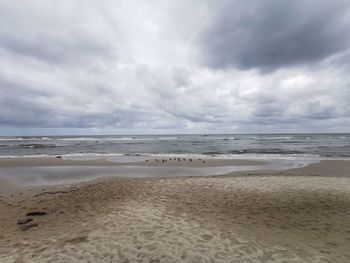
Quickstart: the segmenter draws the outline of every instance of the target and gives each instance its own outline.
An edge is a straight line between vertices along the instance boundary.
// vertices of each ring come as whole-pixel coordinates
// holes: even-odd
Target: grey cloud
[[[316,0],[300,1],[269,0],[263,1],[213,1],[216,15],[208,18],[212,25],[203,24],[204,15],[196,15],[198,10],[206,14],[207,10],[202,1],[167,1],[156,1],[140,6],[139,1],[115,1],[99,3],[88,1],[73,1],[79,8],[79,19],[75,19],[74,8],[65,10],[64,6],[70,7],[71,1],[66,1],[56,10],[51,1],[39,0],[29,4],[18,1],[0,2],[0,116],[0,135],[15,128],[18,133],[29,130],[38,133],[42,129],[51,134],[78,132],[122,133],[187,132],[274,132],[294,130],[325,131],[350,128],[349,84],[350,80],[347,68],[349,64],[349,51],[345,51],[348,33],[344,33],[346,5],[344,1],[321,2]],[[210,68],[198,63],[196,35],[199,28],[203,54]],[[135,7],[140,7],[141,13],[134,18]],[[321,60],[317,67],[303,67]],[[271,74],[260,74],[251,67]],[[185,11],[179,22],[178,15]],[[254,40],[248,42],[249,35]]]
[[[51,119],[56,120],[51,114],[49,110],[43,107],[37,103],[32,101],[28,101],[25,97],[20,97],[2,97],[1,101],[0,110],[0,120],[1,126],[8,127],[40,127],[47,126]]]
[[[192,83],[190,76],[190,72],[189,72],[184,68],[178,68],[178,67],[173,70],[173,77],[174,85],[177,87],[186,87],[191,85]]]
[[[55,95],[44,89],[34,90],[36,89],[28,89],[29,84],[9,80],[0,75],[0,126],[7,127],[31,127],[54,128],[59,128],[63,127],[70,128],[80,128],[103,127],[109,126],[120,127],[132,126],[142,119],[143,114],[136,110],[130,109],[125,110],[121,109],[111,109],[104,112],[92,112],[86,111],[86,106],[82,97],[76,98],[65,98],[66,104],[54,104]],[[72,111],[72,105],[84,108],[78,111]],[[83,102],[80,101],[82,98]]]
[[[60,12],[47,2],[46,3],[40,2],[28,4],[24,3],[18,4],[14,1],[0,4],[0,49],[8,51],[20,56],[25,56],[44,61],[51,64],[73,64],[89,60],[95,58],[103,58],[104,60],[117,57],[117,50],[114,43],[110,42],[110,36],[104,31],[95,30],[94,23],[88,23],[83,26],[73,17],[67,17],[64,12]],[[65,8],[67,13],[71,10],[63,5],[56,8]],[[81,15],[86,16],[82,11]]]
[[[102,44],[103,43],[96,43],[88,39],[80,38],[77,36],[71,36],[72,38],[65,41],[56,38],[50,39],[45,39],[38,36],[34,39],[26,39],[20,36],[2,34],[4,35],[0,35],[0,47],[16,54],[28,56],[54,64],[75,63],[77,59],[82,60],[86,60],[92,57],[116,57],[116,52],[112,50],[112,48]]]
[[[277,104],[259,104],[257,108],[255,110],[254,116],[262,118],[272,118],[278,116],[282,116],[283,114],[283,109],[280,104],[275,103]]]
[[[0,124],[4,127],[24,127],[31,128],[35,127],[48,128],[86,128],[105,127],[112,126],[116,128],[131,128],[139,122],[141,121],[145,114],[131,110],[111,110],[107,112],[99,112],[91,113],[82,111],[73,113],[68,111],[67,110],[64,105],[58,106],[51,108],[46,105],[42,105],[32,97],[29,101],[23,96],[17,96],[16,98],[6,97],[1,101],[0,110]]]
[[[73,115],[65,115],[63,114],[61,123],[52,123],[52,126],[55,127],[81,128],[102,127],[107,127],[112,126],[116,128],[122,128],[126,126],[130,128],[134,126],[140,119],[140,115],[138,112],[130,110],[131,111],[116,110],[115,112],[111,111],[103,113],[82,113]]]
[[[328,66],[331,67],[336,68],[345,72],[346,73],[350,72],[350,49],[346,51],[335,55],[324,61],[323,64]]]
[[[213,3],[214,14],[212,20],[206,28],[204,28],[200,36],[200,45],[202,49],[203,60],[206,65],[215,69],[225,69],[235,67],[241,69],[257,69],[261,71],[271,71],[285,67],[303,65],[320,61],[349,48],[350,44],[349,30],[350,26],[350,19],[349,12],[350,3],[345,0],[326,1],[310,0],[270,0],[262,1],[258,0],[238,1],[227,0]]]

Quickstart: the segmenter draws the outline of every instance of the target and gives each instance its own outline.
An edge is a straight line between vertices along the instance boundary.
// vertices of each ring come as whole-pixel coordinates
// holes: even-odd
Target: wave
[[[0,141],[18,141],[23,140],[23,138],[0,138]]]
[[[238,153],[230,153],[216,152],[212,152],[202,153],[141,153],[123,154],[129,156],[133,156],[156,157],[168,157],[195,158],[218,159],[271,159],[269,158],[276,159],[288,159],[303,158],[320,159],[324,158],[329,159],[338,159],[340,158],[348,160],[350,157],[350,155],[328,155],[328,156],[320,154],[308,153],[295,153],[295,151],[286,151],[282,153],[244,153],[246,154]]]
[[[150,137],[144,136],[132,136],[118,137],[120,136],[112,137],[97,137],[99,136],[93,137],[57,137],[35,136],[33,137],[2,137],[1,136],[0,141],[49,141],[47,140],[54,141],[147,141],[168,140],[177,140],[181,138],[177,136],[148,136]]]
[[[237,154],[235,155],[244,154],[304,154],[304,152],[300,151],[293,150],[273,149],[242,149],[238,150],[220,151],[215,151],[203,152],[202,154],[206,155],[210,155],[229,154]]]
[[[215,155],[224,154],[224,152],[214,151],[210,151],[208,152],[202,152],[203,155]]]
[[[278,148],[274,149],[250,149],[234,150],[230,150],[229,153],[232,154],[251,154],[249,153],[258,154],[288,154],[286,155],[295,154],[303,154],[305,153],[301,151],[291,150],[276,149]]]
[[[98,158],[105,158],[122,157],[124,156],[132,158],[146,157],[149,158],[176,158],[209,159],[247,159],[268,161],[271,160],[304,160],[314,160],[318,161],[323,160],[349,160],[350,156],[326,156],[314,154],[279,154],[275,153],[271,154],[264,154],[254,153],[240,154],[224,153],[213,155],[194,153],[103,153],[83,152],[78,153],[66,153],[68,154],[61,153],[49,154],[45,153],[25,155],[4,155],[0,156],[0,158],[24,158],[28,157],[32,158],[53,157],[59,155],[65,158],[84,158],[82,159],[91,158],[93,159]]]
[[[275,140],[290,140],[296,138],[293,136],[276,136],[274,137],[268,137],[268,139]]]
[[[279,141],[283,142],[285,141],[294,140],[297,138],[290,136],[286,137],[263,137],[253,138],[257,141],[262,142],[264,141],[269,142],[274,141],[272,142]]]
[[[58,146],[53,144],[20,144],[18,145],[17,146],[17,147],[24,148],[53,148],[60,147],[62,146]]]
[[[80,157],[84,156],[93,157],[115,157],[124,156],[124,154],[120,153],[100,153],[86,152],[83,152],[79,153],[74,153],[62,154],[62,156],[71,157]]]
[[[224,138],[220,140],[226,141],[233,140],[240,140],[240,138],[234,137],[227,137],[229,138]]]
[[[37,137],[4,137],[0,138],[0,141],[35,141],[50,140],[54,140],[53,138],[47,137],[41,137],[35,136]]]
[[[124,154],[124,156],[142,156],[142,154],[138,153],[128,153]]]
[[[158,137],[154,138],[140,137],[109,137],[105,138],[93,137],[66,137],[64,138],[53,138],[43,139],[42,140],[46,140],[65,141],[147,141],[166,140],[176,140],[179,138],[177,137]],[[38,138],[34,140],[41,140],[41,139],[38,139]],[[18,140],[16,139],[10,139],[13,140]],[[5,140],[7,139],[2,139]]]

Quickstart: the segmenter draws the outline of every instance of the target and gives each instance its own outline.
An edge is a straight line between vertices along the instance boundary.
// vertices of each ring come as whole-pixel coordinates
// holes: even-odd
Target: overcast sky
[[[298,132],[350,132],[350,0],[321,1],[317,0],[254,0],[238,1],[192,0],[112,1],[64,0],[58,1],[38,0],[34,1],[2,0],[0,7],[0,135],[65,134],[221,133]]]

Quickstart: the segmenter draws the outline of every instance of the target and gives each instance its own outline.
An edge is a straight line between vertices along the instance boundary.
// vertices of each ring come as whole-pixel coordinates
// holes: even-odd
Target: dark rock
[[[62,156],[56,156],[56,158],[61,159],[62,159]]]
[[[27,224],[24,224],[20,226],[20,229],[23,231],[25,231],[33,227],[36,227],[40,224],[36,223],[31,223]]]
[[[19,219],[17,222],[18,226],[19,225],[25,224],[32,221],[34,220],[31,218],[22,218],[24,219]]]
[[[25,215],[27,216],[42,216],[48,214],[46,212],[40,211],[32,211],[34,212],[30,212]]]

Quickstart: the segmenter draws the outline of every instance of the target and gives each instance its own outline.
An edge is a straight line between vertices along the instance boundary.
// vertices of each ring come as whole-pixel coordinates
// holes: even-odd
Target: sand
[[[26,167],[59,166],[128,166],[132,165],[137,166],[158,166],[191,167],[206,167],[229,166],[261,165],[265,162],[255,160],[233,159],[207,159],[205,160],[197,158],[196,159],[184,158],[179,158],[180,160],[174,158],[158,158],[150,157],[144,161],[132,162],[116,162],[112,161],[107,158],[88,160],[72,160],[60,158],[52,157],[32,157],[30,158],[0,158],[0,167]]]
[[[0,197],[0,262],[348,262],[350,258],[349,246],[350,242],[350,162],[323,162],[306,167],[284,171],[269,171],[241,172],[230,175],[213,177],[133,179],[119,178],[100,179],[92,182],[67,186],[63,188],[32,189],[31,194],[24,198],[18,200],[19,192],[11,198]],[[46,211],[48,215],[33,217],[39,225],[22,232],[15,222],[30,211]]]

